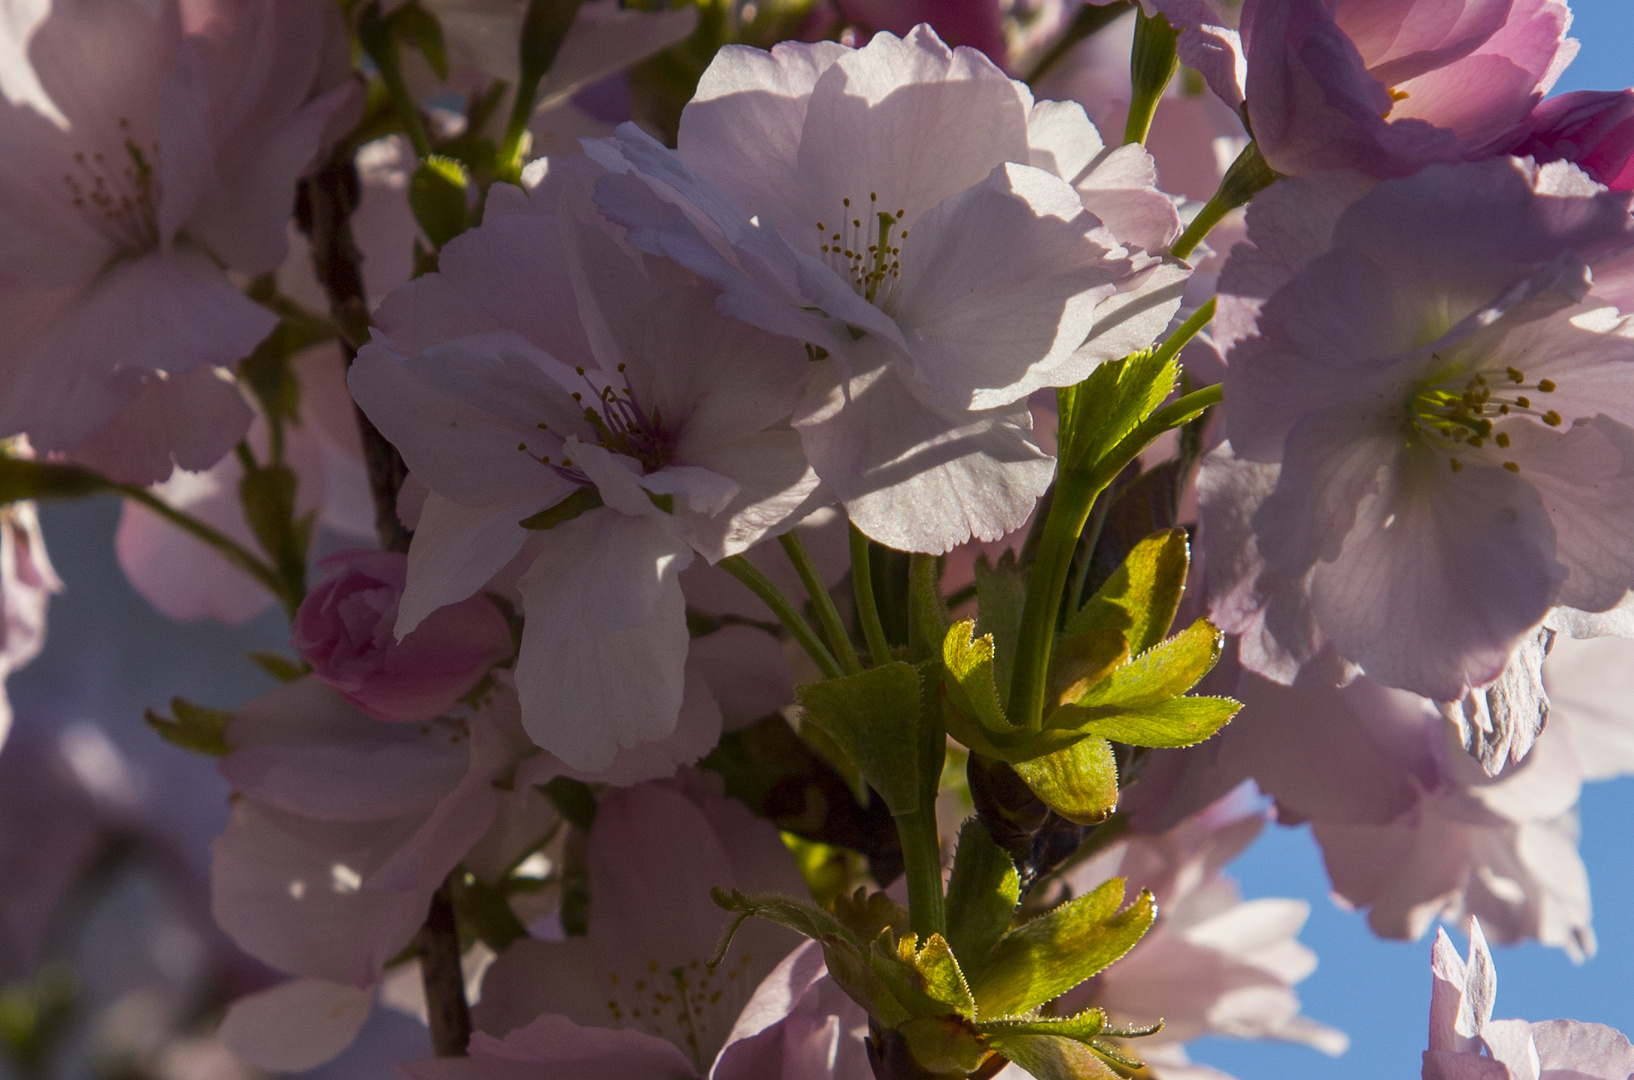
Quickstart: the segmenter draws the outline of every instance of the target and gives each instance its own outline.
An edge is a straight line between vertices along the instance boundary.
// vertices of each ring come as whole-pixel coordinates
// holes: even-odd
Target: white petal
[[[273,1072],[302,1072],[328,1062],[349,1047],[373,1009],[374,987],[365,988],[308,978],[291,980],[272,988],[237,999],[229,1007],[217,1033],[230,1051],[245,1063]]]
[[[853,522],[873,539],[899,549],[941,554],[972,538],[995,540],[1021,526],[1053,476],[1054,462],[1030,441],[1031,416],[1025,405],[986,412],[947,413],[922,403],[887,365],[843,382],[832,364],[817,368],[796,425],[815,471],[847,507]]]
[[[674,729],[683,694],[683,672],[687,643],[683,599],[677,575],[693,557],[690,549],[676,538],[667,520],[627,517],[610,509],[592,511],[542,534],[541,553],[519,583],[527,624],[515,672],[525,728],[536,743],[576,769],[591,771],[609,766],[620,748],[666,737]]]
[[[400,640],[436,608],[465,599],[481,588],[521,551],[530,534],[518,522],[538,509],[532,504],[521,506],[503,504],[479,510],[464,506],[434,491],[427,496],[408,555],[408,581],[400,603],[394,632]]]
[[[1014,403],[1040,387],[1069,385],[1086,377],[1095,359],[1074,354],[1092,331],[1096,307],[1109,298],[1132,269],[1123,252],[1081,207],[1077,194],[1063,182],[1040,169],[1007,163],[977,184],[940,204],[914,223],[903,245],[898,317],[918,376],[938,402],[949,408],[994,408]]]

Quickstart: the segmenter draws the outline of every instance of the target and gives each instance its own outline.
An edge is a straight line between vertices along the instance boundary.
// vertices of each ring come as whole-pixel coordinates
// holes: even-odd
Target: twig
[[[362,257],[351,234],[349,219],[359,200],[359,180],[353,160],[355,148],[349,140],[339,145],[321,170],[302,184],[298,204],[300,224],[310,238],[315,272],[328,294],[348,367],[368,335],[368,311],[360,268]],[[465,1056],[472,1030],[450,883],[446,880],[432,896],[429,912],[419,935],[422,975],[434,1053],[444,1057]],[[381,546],[389,551],[406,552],[413,534],[397,518],[397,496],[407,472],[402,457],[359,409],[357,414]]]

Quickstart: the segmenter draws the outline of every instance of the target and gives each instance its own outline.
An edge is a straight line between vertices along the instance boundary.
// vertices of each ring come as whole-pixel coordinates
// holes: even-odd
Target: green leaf
[[[146,721],[165,740],[182,748],[211,756],[221,757],[232,749],[225,741],[225,728],[231,716],[230,712],[206,708],[177,697],[171,700],[171,717],[149,710],[144,711]]]
[[[269,652],[249,652],[247,657],[268,674],[282,683],[288,683],[298,680],[311,672],[311,666],[304,661]]]
[[[1241,709],[1241,703],[1228,698],[1188,696],[1136,707],[1111,706],[1083,707],[1068,705],[1056,710],[1047,721],[1049,725],[1063,727],[1134,746],[1166,748],[1179,748],[1195,745],[1211,737]]]
[[[540,531],[547,530],[571,520],[590,510],[600,508],[604,505],[598,490],[593,487],[580,487],[571,494],[552,506],[519,521],[519,525],[525,529]]]
[[[909,660],[914,663],[938,659],[951,620],[941,591],[937,559],[924,555],[912,555],[909,566]]]
[[[1139,656],[1160,642],[1168,631],[1183,594],[1189,565],[1189,543],[1184,529],[1172,529],[1154,534],[1139,543],[1098,592],[1068,621],[1063,634],[1067,638],[1094,629],[1123,630],[1131,653]]]
[[[1087,1041],[1101,1035],[1107,1026],[1107,1017],[1102,1009],[1092,1008],[1071,1016],[1065,1017],[1046,1016],[996,1020],[979,1023],[977,1027],[980,1032],[991,1035],[1049,1035],[1081,1041]]]
[[[1129,660],[1131,650],[1121,629],[1090,629],[1065,638],[1056,644],[1051,656],[1050,671],[1047,687],[1047,703],[1075,701],[1100,684]]]
[[[1079,739],[1063,749],[1024,760],[1012,761],[1012,766],[1038,798],[1061,816],[1080,824],[1096,824],[1106,819],[1116,808],[1118,796],[1118,772],[1111,746],[1106,739],[1091,736]]]
[[[909,1020],[898,1029],[908,1047],[914,1061],[922,1071],[919,1075],[941,1077],[962,1077],[976,1071],[991,1055],[990,1050],[965,1020],[952,1016],[923,1016]]]
[[[1178,358],[1149,350],[1121,360],[1100,364],[1084,382],[1057,392],[1061,418],[1060,457],[1062,470],[1087,470],[1102,459],[1173,391],[1178,375]]]
[[[1015,730],[1006,718],[995,678],[993,635],[975,636],[976,621],[965,619],[950,628],[943,641],[943,661],[949,698],[962,713],[973,719],[982,727],[995,734],[1009,734]]]
[[[0,504],[29,499],[77,498],[113,490],[116,486],[113,481],[81,466],[0,456]]]
[[[469,178],[464,165],[456,159],[439,155],[432,155],[422,160],[409,181],[408,201],[423,232],[438,252],[450,240],[465,230],[469,224],[468,188]]]
[[[988,952],[1008,928],[1019,901],[1019,876],[1010,855],[999,846],[979,819],[970,819],[961,830],[947,892],[948,942],[968,978],[972,977],[984,967]]]
[[[450,71],[448,55],[441,26],[437,19],[417,3],[410,3],[398,9],[391,17],[392,29],[404,40],[412,44],[425,58],[428,64],[441,80],[447,80]]]
[[[979,632],[992,636],[994,644],[994,678],[1000,700],[1008,699],[1026,599],[1027,575],[1017,567],[1014,554],[1008,552],[994,565],[989,565],[985,557],[977,560],[974,572],[977,587]]]
[[[1115,705],[1128,709],[1159,703],[1186,693],[1211,670],[1218,660],[1225,636],[1207,619],[1200,619],[1184,631],[1141,654],[1128,664],[1114,672],[1110,679],[1090,689],[1072,703],[1080,706]]]
[[[994,948],[989,964],[971,984],[980,1016],[996,1018],[1026,1014],[1100,972],[1129,951],[1140,940],[1155,918],[1156,906],[1151,894],[1143,890],[1135,901],[1120,911],[1125,881],[1117,878],[1007,933]]]
[[[986,1039],[987,1044],[1038,1080],[1121,1080],[1134,1074],[1121,1068],[1115,1068],[1091,1047],[1070,1039],[1047,1035],[1020,1033],[988,1035]]]
[[[806,720],[824,732],[882,796],[894,817],[914,812],[920,805],[920,772],[918,751],[921,703],[921,679],[913,667],[903,662],[889,663],[856,674],[801,687],[796,694]]]
[[[915,938],[911,934],[901,939],[899,953],[905,966],[917,975],[918,983],[917,988],[932,1000],[968,1020],[974,1018],[976,1008],[974,999],[948,942],[939,934],[932,934],[915,950]]]
[[[572,25],[580,6],[580,0],[530,0],[523,20],[520,44],[518,93],[526,96],[528,112],[532,111],[539,83],[551,67]]]

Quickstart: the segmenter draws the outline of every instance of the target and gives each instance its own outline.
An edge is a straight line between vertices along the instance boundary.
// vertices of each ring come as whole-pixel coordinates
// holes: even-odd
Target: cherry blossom
[[[44,647],[47,616],[51,596],[63,588],[50,562],[34,503],[17,502],[0,509],[0,710],[0,746],[4,745],[12,720],[11,708],[4,694],[4,679],[36,657]]]
[[[923,25],[904,38],[880,32],[863,49],[784,43],[768,53],[742,47],[722,49],[682,116],[676,153],[628,125],[611,141],[586,147],[613,174],[597,184],[597,204],[645,250],[671,255],[722,287],[721,310],[822,350],[795,422],[813,466],[865,533],[897,548],[942,553],[972,537],[993,540],[1019,525],[1050,478],[1051,464],[1033,442],[1023,399],[1036,388],[1075,383],[1099,363],[1151,342],[1179,302],[1177,275],[1147,271],[1153,258],[1132,252],[1085,206],[1097,203],[1062,180],[1078,180],[1094,191],[1102,181],[1083,176],[1105,151],[1080,109],[1035,109],[1031,94],[973,49],[950,49]],[[1109,189],[1139,188],[1143,180],[1110,180],[1114,171],[1144,154],[1112,150],[1101,175]]]
[[[790,527],[817,504],[817,483],[786,420],[797,400],[805,363],[798,346],[716,314],[713,292],[670,264],[634,259],[600,226],[577,215],[545,162],[531,167],[534,194],[492,195],[483,227],[462,235],[442,253],[442,273],[420,279],[388,299],[379,316],[386,333],[363,350],[350,375],[353,394],[378,427],[400,448],[413,473],[431,489],[416,532],[396,632],[404,636],[438,607],[465,599],[525,549],[528,566],[519,583],[527,623],[516,668],[525,726],[538,743],[577,769],[603,770],[621,749],[668,736],[681,704],[688,639],[678,575],[699,552],[712,561],[741,552],[769,532]],[[585,511],[555,526],[522,524],[559,504]],[[530,247],[520,265],[499,256]]]
[[[1226,424],[1231,446],[1213,454],[1200,481],[1206,524],[1212,520],[1210,586],[1223,627],[1250,635],[1246,664],[1288,681],[1331,642],[1339,657],[1384,682],[1449,702],[1496,679],[1521,641],[1555,605],[1597,612],[1616,606],[1634,580],[1634,556],[1616,538],[1634,490],[1626,385],[1634,387],[1634,338],[1622,318],[1592,294],[1590,262],[1629,247],[1627,198],[1604,193],[1571,166],[1498,159],[1474,165],[1432,167],[1409,179],[1382,183],[1347,207],[1348,182],[1290,181],[1250,215],[1251,248],[1240,246],[1222,275],[1221,294],[1241,298],[1227,318]]]
[[[1492,1020],[1497,989],[1495,966],[1478,920],[1470,919],[1469,959],[1460,958],[1446,931],[1438,929],[1432,955],[1433,986],[1430,1010],[1429,1049],[1423,1054],[1423,1080],[1623,1080],[1634,1071],[1634,1046],[1626,1036],[1605,1025],[1560,1020],[1528,1024],[1520,1020]]]
[[[240,294],[221,268],[254,275],[281,262],[296,179],[317,154],[327,127],[354,98],[334,11],[317,0],[141,4],[64,1],[12,8],[4,21],[5,103],[0,109],[0,140],[13,164],[4,181],[6,216],[0,227],[0,306],[11,329],[2,353],[5,433],[27,432],[41,454],[70,453],[122,480],[145,483],[165,479],[173,466],[207,469],[242,436],[251,416],[222,370],[246,355],[275,324],[275,316]]]
[[[587,935],[556,942],[526,938],[511,945],[487,972],[474,1018],[488,1038],[476,1043],[469,1071],[449,1073],[446,1065],[418,1065],[411,1075],[426,1077],[493,1075],[483,1058],[513,1058],[566,1067],[578,1059],[599,1059],[605,1068],[620,1062],[633,1076],[696,1077],[707,1073],[760,981],[798,941],[790,932],[760,921],[744,924],[720,967],[706,967],[731,916],[710,902],[711,887],[804,896],[804,885],[772,825],[754,818],[743,805],[722,796],[704,774],[683,773],[674,783],[656,783],[610,792],[599,801],[588,842],[589,892],[596,898]]]
[[[1228,64],[1199,65],[1228,104],[1242,104],[1265,160],[1279,172],[1298,176],[1326,169],[1355,169],[1377,176],[1403,176],[1431,162],[1469,160],[1509,151],[1534,109],[1578,50],[1576,42],[1564,36],[1572,18],[1564,0],[1519,0],[1515,2],[1412,0],[1383,4],[1370,0],[1251,0],[1243,6],[1241,34],[1247,65],[1234,71]]]
[[[1589,176],[1615,190],[1634,189],[1634,90],[1614,91],[1581,91],[1559,95],[1540,104],[1531,114],[1527,136],[1512,152],[1545,161],[1566,159],[1582,168]]]

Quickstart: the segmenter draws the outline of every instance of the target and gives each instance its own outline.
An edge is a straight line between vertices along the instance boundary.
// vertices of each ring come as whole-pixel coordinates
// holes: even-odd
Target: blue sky
[[[1308,829],[1273,829],[1230,868],[1250,896],[1295,896],[1309,899],[1313,912],[1302,939],[1320,954],[1320,967],[1300,988],[1308,1015],[1348,1031],[1353,1048],[1341,1058],[1330,1059],[1306,1048],[1219,1040],[1194,1044],[1194,1057],[1246,1080],[1275,1080],[1296,1076],[1304,1080],[1406,1080],[1418,1076],[1427,1030],[1430,939],[1414,943],[1383,942],[1371,936],[1361,915],[1342,911],[1327,898],[1327,879]],[[1582,799],[1582,855],[1592,882],[1599,950],[1595,957],[1578,967],[1557,950],[1532,945],[1494,950],[1498,973],[1497,1015],[1532,1020],[1567,1018],[1606,1023],[1634,1035],[1634,845],[1625,830],[1634,818],[1634,777],[1586,787]],[[1576,19],[1571,33],[1583,44],[1578,57],[1559,82],[1557,91],[1624,88],[1634,81],[1634,0],[1571,0]]]

